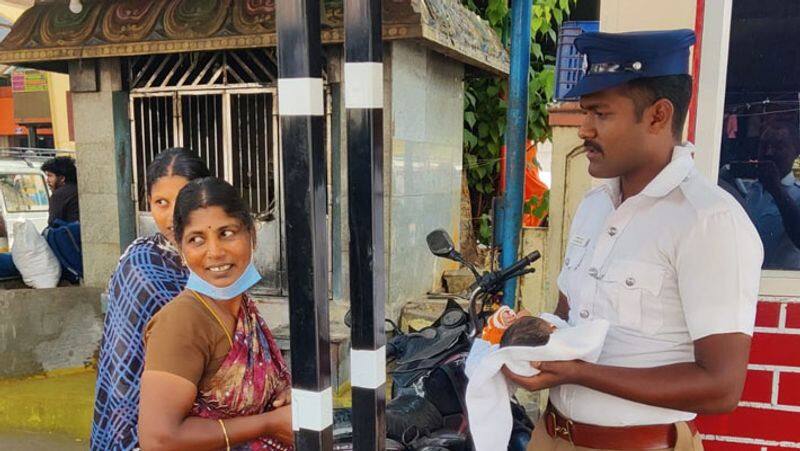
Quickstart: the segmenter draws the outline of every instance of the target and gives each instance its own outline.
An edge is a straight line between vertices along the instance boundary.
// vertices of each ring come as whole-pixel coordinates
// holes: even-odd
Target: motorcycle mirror
[[[441,229],[436,229],[428,234],[426,238],[427,243],[430,250],[436,256],[450,259],[454,259],[455,248],[451,238],[447,232]]]
[[[352,327],[352,314],[350,309],[348,309],[344,317],[344,323],[348,328]]]

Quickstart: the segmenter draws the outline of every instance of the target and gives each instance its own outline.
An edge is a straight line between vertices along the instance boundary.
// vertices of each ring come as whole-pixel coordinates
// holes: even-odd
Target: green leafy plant
[[[538,218],[545,218],[549,211],[549,207],[550,191],[548,190],[543,194],[542,198],[532,197],[527,201],[525,203],[523,210],[527,213]]]
[[[466,170],[476,228],[480,242],[488,243],[491,238],[489,213],[492,198],[499,192],[500,156],[505,137],[507,104],[505,100],[507,89],[507,81],[496,77],[476,77],[466,79],[464,102],[464,169]],[[528,139],[538,143],[552,136],[548,121],[547,105],[551,102],[554,91],[554,51],[544,49],[555,49],[557,29],[569,13],[570,8],[577,0],[532,0],[531,39],[531,59],[528,90]],[[510,34],[510,10],[508,0],[463,0],[464,4],[487,21],[507,46]],[[546,214],[547,210],[537,206],[531,210],[526,205],[526,211],[532,214]]]

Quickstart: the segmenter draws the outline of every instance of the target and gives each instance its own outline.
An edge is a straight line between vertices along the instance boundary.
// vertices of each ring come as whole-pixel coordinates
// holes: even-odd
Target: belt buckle
[[[573,439],[571,433],[571,431],[574,426],[574,421],[567,419],[565,426],[559,426],[557,418],[556,413],[551,411],[549,415],[553,422],[553,429],[556,437],[560,437],[565,438],[570,442],[570,444],[574,445]]]

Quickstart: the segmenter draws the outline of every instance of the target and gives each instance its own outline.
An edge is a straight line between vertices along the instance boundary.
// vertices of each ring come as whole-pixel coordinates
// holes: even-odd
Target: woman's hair
[[[239,219],[252,235],[255,230],[254,221],[249,208],[239,195],[234,187],[228,183],[213,177],[207,177],[193,180],[180,190],[175,203],[173,221],[175,240],[180,243],[192,212],[201,208],[218,207],[222,208],[227,215]]]
[[[180,176],[185,178],[190,181],[196,179],[211,176],[210,172],[205,163],[200,159],[188,148],[168,148],[160,152],[154,159],[147,169],[147,180],[146,185],[148,197],[151,193],[152,187],[158,179],[167,176]]]

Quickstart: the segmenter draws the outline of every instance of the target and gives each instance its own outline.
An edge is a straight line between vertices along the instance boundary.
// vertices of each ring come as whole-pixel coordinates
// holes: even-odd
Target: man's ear
[[[645,112],[645,120],[648,125],[648,129],[651,133],[656,134],[662,133],[665,129],[670,135],[672,132],[672,127],[673,117],[675,113],[674,105],[668,99],[662,98],[652,104]]]

